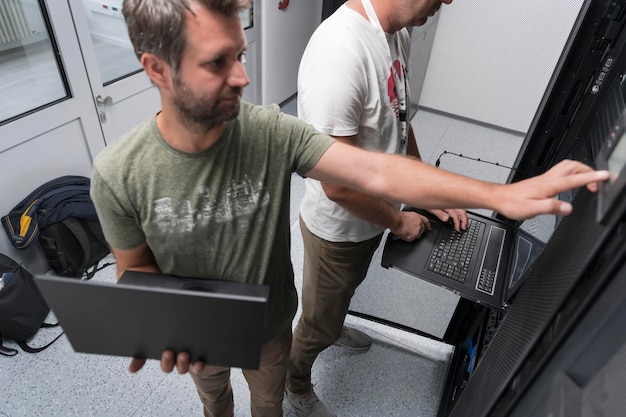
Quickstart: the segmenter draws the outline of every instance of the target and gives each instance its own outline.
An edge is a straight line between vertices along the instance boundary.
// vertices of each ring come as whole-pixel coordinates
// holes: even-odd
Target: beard
[[[173,81],[175,88],[173,98],[173,104],[177,111],[179,120],[186,128],[195,133],[203,134],[223,123],[232,120],[238,116],[240,107],[240,101],[225,103],[220,103],[221,98],[211,98],[203,94],[192,91],[184,82],[180,77],[176,76]],[[240,97],[242,92],[242,88],[231,88],[230,93],[226,98]]]

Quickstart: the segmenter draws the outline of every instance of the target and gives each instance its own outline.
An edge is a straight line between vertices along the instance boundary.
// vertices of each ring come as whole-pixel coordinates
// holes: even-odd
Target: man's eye
[[[214,60],[209,63],[212,67],[221,67],[223,64],[223,59],[219,58],[221,59],[218,59]]]
[[[238,59],[241,63],[245,64],[247,61],[246,56],[247,52],[245,51],[243,51],[240,55],[239,53]]]

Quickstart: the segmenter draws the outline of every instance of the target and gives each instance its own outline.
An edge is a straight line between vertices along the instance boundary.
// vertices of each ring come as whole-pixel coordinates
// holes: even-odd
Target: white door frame
[[[116,81],[106,86],[103,83],[88,23],[87,16],[82,0],[68,0],[73,18],[75,30],[81,47],[82,56],[92,92],[92,105],[99,117],[106,144],[110,144],[125,132],[133,127],[146,118],[156,113],[160,108],[160,100],[157,88],[153,85],[143,70],[139,72]],[[110,104],[102,105],[97,102],[97,97],[110,100]]]
[[[60,102],[32,113],[0,127],[0,151],[12,148],[27,140],[43,135],[59,126],[74,120],[80,119],[91,154],[94,155],[104,148],[105,144],[97,115],[93,110],[93,102],[89,87],[89,81],[85,72],[78,42],[73,27],[73,23],[67,2],[55,0],[44,0],[45,4],[52,28],[51,34],[56,40],[64,72],[69,86],[71,97]]]

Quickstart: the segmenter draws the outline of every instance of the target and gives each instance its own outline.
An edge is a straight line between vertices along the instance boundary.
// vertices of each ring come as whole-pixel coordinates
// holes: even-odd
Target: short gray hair
[[[193,14],[190,4],[198,4],[209,10],[221,13],[228,17],[250,6],[251,0],[124,0],[122,10],[128,30],[129,37],[139,60],[143,53],[151,53],[167,62],[174,72],[178,71],[182,55],[186,48],[186,11]]]

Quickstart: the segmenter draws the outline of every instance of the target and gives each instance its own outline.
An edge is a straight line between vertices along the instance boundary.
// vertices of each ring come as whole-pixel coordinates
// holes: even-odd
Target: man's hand
[[[162,355],[160,365],[163,372],[170,373],[176,368],[179,374],[184,374],[188,372],[195,374],[200,372],[204,368],[204,363],[199,361],[191,363],[187,352],[182,352],[177,355],[171,350],[165,350]],[[147,359],[142,358],[133,358],[128,368],[129,372],[134,373],[138,372],[144,365]]]
[[[399,213],[401,221],[399,226],[389,230],[397,237],[405,241],[410,242],[421,237],[424,232],[431,229],[430,221],[424,216],[412,211],[401,211]]]
[[[454,228],[457,232],[461,230],[466,230],[468,223],[468,219],[466,211],[462,209],[434,209],[428,211],[436,216],[443,222],[452,221]]]
[[[597,192],[599,182],[607,180],[609,176],[609,171],[595,171],[590,167],[582,163],[570,160],[564,160],[559,163],[543,174],[516,183],[500,186],[496,191],[497,211],[509,218],[523,220],[544,213],[549,214],[566,215],[572,212],[571,204],[554,199],[559,193],[584,186],[593,192]]]

